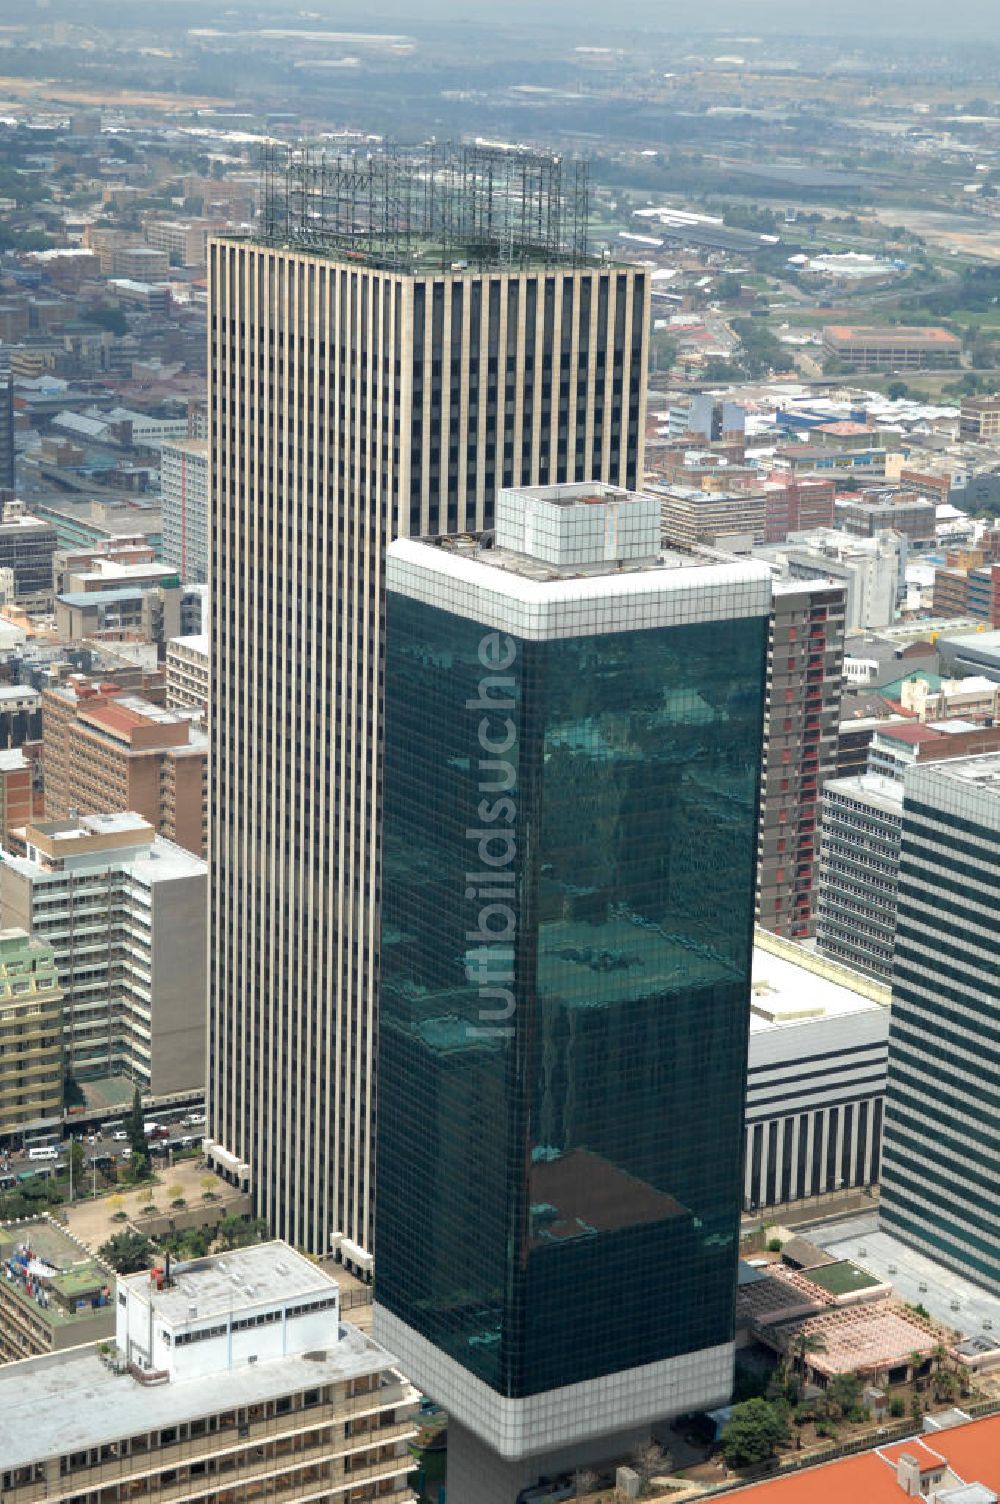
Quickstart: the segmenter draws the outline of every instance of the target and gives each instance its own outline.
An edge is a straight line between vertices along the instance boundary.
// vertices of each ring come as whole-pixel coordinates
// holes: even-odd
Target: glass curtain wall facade
[[[380,1037],[378,1302],[502,1396],[525,1396],[732,1341],[767,616],[544,641],[498,636],[475,622],[390,591],[387,603],[385,826]],[[499,690],[484,684],[496,642],[512,655]]]

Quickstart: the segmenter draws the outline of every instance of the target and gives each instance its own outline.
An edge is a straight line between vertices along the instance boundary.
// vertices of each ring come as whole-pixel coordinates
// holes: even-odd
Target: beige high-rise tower
[[[489,529],[498,487],[595,478],[632,489],[641,484],[649,310],[646,273],[586,255],[586,179],[553,157],[476,147],[319,162],[303,157],[270,174],[260,235],[215,240],[209,250],[212,621],[211,976],[208,1153],[217,1170],[249,1187],[276,1234],[316,1252],[338,1247],[348,1264],[370,1267],[379,889],[383,572],[385,547],[394,536]],[[380,1111],[406,1113],[420,1134],[420,1102],[381,1102]]]

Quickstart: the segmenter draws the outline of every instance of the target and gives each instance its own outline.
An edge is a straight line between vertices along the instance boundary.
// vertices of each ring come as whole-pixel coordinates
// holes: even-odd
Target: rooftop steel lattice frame
[[[512,268],[542,265],[585,266],[595,261],[588,251],[589,181],[587,163],[518,147],[429,142],[417,147],[390,146],[334,154],[321,147],[268,146],[263,152],[260,235],[267,243],[353,259],[370,266],[406,271]]]

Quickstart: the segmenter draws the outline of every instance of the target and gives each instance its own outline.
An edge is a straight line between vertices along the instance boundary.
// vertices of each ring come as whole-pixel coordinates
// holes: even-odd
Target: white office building
[[[798,943],[758,930],[755,938],[750,1019],[744,1167],[744,1210],[760,1211],[792,1202],[874,1184],[879,1180],[883,1108],[886,1083],[890,992],[888,986],[823,958]]]
[[[784,577],[792,579],[813,579],[819,576],[844,584],[846,590],[846,630],[848,634],[889,626],[895,621],[898,601],[905,598],[907,539],[897,532],[881,532],[870,538],[855,538],[833,529],[817,529],[791,536],[784,544],[753,549],[754,555],[771,559],[780,565]]]

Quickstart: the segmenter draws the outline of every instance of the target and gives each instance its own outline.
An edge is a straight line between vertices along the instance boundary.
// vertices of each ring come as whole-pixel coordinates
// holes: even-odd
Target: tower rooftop
[[[413,147],[395,146],[342,155],[309,148],[268,148],[263,159],[261,221],[251,237],[272,246],[308,252],[398,272],[462,272],[475,269],[521,270],[534,266],[588,266],[597,261],[588,251],[589,182],[587,164],[519,146],[432,142]]]

